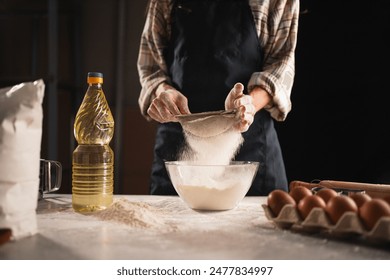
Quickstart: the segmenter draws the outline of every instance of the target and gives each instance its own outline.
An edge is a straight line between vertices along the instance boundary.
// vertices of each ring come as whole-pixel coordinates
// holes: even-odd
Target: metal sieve
[[[237,109],[232,110],[226,110],[214,111],[198,113],[182,115],[177,115],[176,117],[185,131],[190,134],[195,136],[204,138],[216,136],[221,134],[229,130],[238,120]]]

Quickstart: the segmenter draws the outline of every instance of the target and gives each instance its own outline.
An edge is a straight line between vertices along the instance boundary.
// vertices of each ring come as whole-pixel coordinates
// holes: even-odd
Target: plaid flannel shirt
[[[272,105],[265,108],[275,120],[284,121],[291,109],[291,94],[295,73],[295,52],[298,28],[299,8],[299,0],[248,0],[252,11],[259,40],[264,55],[262,71],[253,73],[247,86],[249,92],[255,86],[259,86],[266,90],[272,97]],[[155,91],[159,84],[163,82],[171,84],[163,54],[164,49],[169,43],[171,28],[170,18],[172,5],[172,0],[151,0],[149,6],[144,29],[141,38],[137,65],[142,89],[139,98],[139,105],[142,113],[148,120],[147,110],[155,95]]]

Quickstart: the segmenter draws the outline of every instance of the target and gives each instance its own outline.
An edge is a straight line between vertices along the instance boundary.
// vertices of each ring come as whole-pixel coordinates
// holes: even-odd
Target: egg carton
[[[384,242],[390,242],[390,217],[383,217],[379,219],[375,225],[370,231],[366,230],[357,214],[352,212],[347,212],[342,215],[336,224],[332,224],[323,208],[313,208],[309,214],[305,219],[302,219],[294,205],[285,205],[281,210],[278,216],[275,216],[268,205],[263,204],[262,206],[265,212],[267,219],[272,221],[278,227],[284,229],[288,229],[310,233],[315,233],[319,232],[326,233],[332,236],[338,237],[355,236],[360,236],[370,240]]]

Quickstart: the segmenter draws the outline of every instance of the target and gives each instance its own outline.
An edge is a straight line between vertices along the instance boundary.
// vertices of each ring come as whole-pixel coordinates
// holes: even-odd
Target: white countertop
[[[390,259],[390,244],[377,245],[354,239],[339,240],[317,234],[309,235],[276,228],[265,216],[261,205],[266,201],[266,197],[246,197],[235,210],[208,212],[191,210],[176,196],[158,196],[116,195],[114,200],[123,199],[148,203],[156,209],[161,209],[160,224],[149,228],[133,226],[126,223],[99,219],[97,217],[75,213],[71,206],[71,195],[52,194],[40,201],[37,212],[39,233],[21,240],[9,242],[0,246],[0,259],[54,259],[58,260],[65,259],[105,259],[119,260],[124,259],[237,259],[266,259],[270,260],[291,259],[338,259]]]

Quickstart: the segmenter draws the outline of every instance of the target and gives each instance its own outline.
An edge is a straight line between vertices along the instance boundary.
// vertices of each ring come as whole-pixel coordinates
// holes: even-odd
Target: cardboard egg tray
[[[273,222],[279,228],[311,233],[325,233],[335,237],[340,237],[359,236],[371,241],[390,242],[390,217],[381,217],[371,231],[366,230],[357,214],[352,212],[347,212],[342,215],[336,225],[331,223],[327,215],[323,209],[314,207],[304,221],[300,216],[295,206],[291,205],[285,205],[277,217],[276,217],[268,206],[264,204],[262,206],[265,212],[267,218]]]

